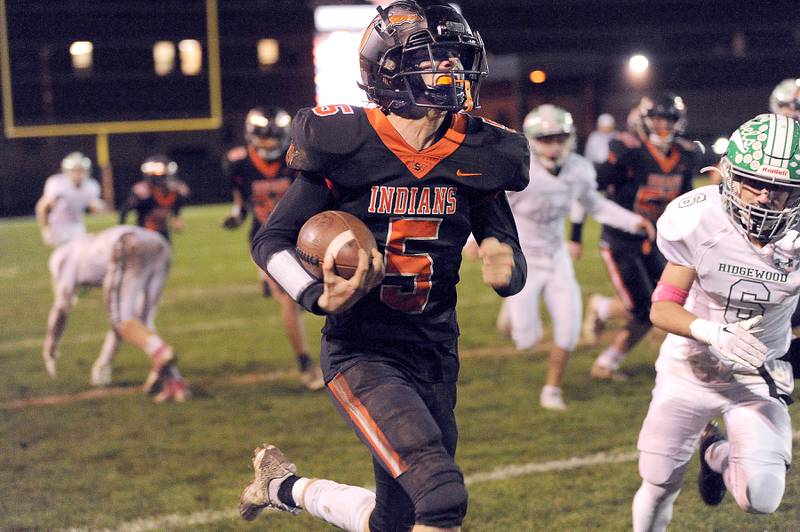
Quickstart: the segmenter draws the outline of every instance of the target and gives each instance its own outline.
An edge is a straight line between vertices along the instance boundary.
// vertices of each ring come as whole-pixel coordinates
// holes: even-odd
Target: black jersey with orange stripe
[[[296,175],[295,171],[289,169],[283,156],[273,161],[264,161],[251,146],[239,146],[229,150],[223,160],[223,172],[233,188],[239,191],[247,207],[253,214],[253,220],[251,232],[251,238],[269,216],[277,203],[283,196]]]
[[[691,143],[684,141],[673,142],[669,150],[665,153],[659,150],[647,140],[626,132],[618,135],[610,141],[608,160],[597,167],[598,186],[608,191],[608,198],[625,208],[638,213],[655,223],[671,200],[692,189],[692,181],[699,165],[699,152]],[[621,231],[604,225],[602,235],[604,240],[618,239],[628,241],[640,241],[647,237]]]
[[[412,149],[394,129],[382,111],[376,108],[363,108],[345,105],[301,109],[295,116],[292,125],[292,144],[287,159],[291,168],[309,172],[335,175],[330,170],[335,169],[336,184],[348,187],[383,181],[386,174],[398,171],[403,167],[421,181],[437,166],[450,174],[451,180],[472,189],[490,191],[524,189],[528,183],[528,144],[523,135],[489,120],[463,113],[454,114],[448,118],[450,126],[439,141],[432,146],[420,151]],[[392,163],[384,172],[376,171],[375,164],[385,166],[388,162]],[[396,157],[386,161],[386,149],[394,153]],[[352,155],[357,152],[359,164],[352,164]]]
[[[344,313],[328,316],[324,332],[333,337],[374,341],[428,342],[449,341],[459,335],[454,312],[462,249],[471,231],[479,241],[490,235],[512,247],[516,264],[509,287],[497,290],[503,297],[518,292],[524,284],[526,269],[513,218],[503,190],[521,190],[528,184],[529,153],[524,136],[462,113],[449,116],[437,142],[420,152],[407,144],[380,110],[341,106],[301,110],[293,121],[293,144],[288,157],[290,167],[300,170],[302,176],[292,187],[326,191],[327,198],[312,198],[293,193],[291,189],[265,228],[254,239],[254,258],[264,269],[270,254],[294,244],[288,237],[296,234],[312,208],[345,210],[364,221],[374,235],[384,259],[386,274],[382,284]],[[325,182],[328,188],[310,185]]]

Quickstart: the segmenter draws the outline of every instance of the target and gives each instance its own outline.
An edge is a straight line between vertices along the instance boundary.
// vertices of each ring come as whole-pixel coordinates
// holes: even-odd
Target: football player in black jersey
[[[668,93],[659,96],[643,98],[636,112],[631,114],[629,131],[620,133],[610,142],[608,161],[598,166],[598,187],[607,191],[608,198],[627,208],[648,218],[654,225],[670,201],[692,188],[692,180],[698,169],[700,153],[695,144],[678,137],[685,127],[686,117],[685,104],[680,97]],[[600,251],[619,299],[627,310],[626,325],[616,336],[611,345],[599,355],[592,367],[591,374],[592,378],[622,381],[627,377],[619,368],[627,354],[651,328],[649,316],[651,295],[666,263],[664,258],[651,240],[604,225],[601,234]],[[598,303],[592,296],[586,313],[593,312]]]
[[[446,3],[399,0],[382,9],[368,27],[360,45],[361,85],[376,108],[331,105],[299,110],[293,122],[289,165],[301,172],[253,242],[253,259],[305,308],[327,317],[323,332],[321,362],[331,400],[373,455],[376,491],[298,476],[295,468],[277,448],[266,445],[254,450],[255,479],[241,494],[240,514],[251,520],[266,506],[297,513],[302,509],[346,530],[458,530],[468,507],[463,475],[454,460],[457,436],[454,412],[459,364],[455,308],[462,249],[471,231],[479,242],[484,281],[503,297],[519,292],[525,283],[526,266],[504,190],[523,190],[528,184],[529,149],[523,135],[465,113],[477,105],[479,86],[487,71],[483,43],[460,14]],[[370,257],[361,251],[359,268],[349,281],[334,274],[332,256],[324,257],[322,281],[306,273],[294,253],[298,229],[312,215],[328,209],[344,210],[362,219],[375,236],[379,249]]]
[[[277,203],[285,194],[294,178],[296,172],[287,167],[285,158],[290,142],[291,116],[284,110],[277,107],[255,107],[249,111],[245,119],[245,137],[248,145],[236,147],[228,151],[223,161],[223,170],[233,189],[233,204],[231,214],[221,221],[225,229],[237,229],[244,221],[248,213],[253,213],[249,237],[250,242],[270,216]],[[322,372],[309,356],[304,330],[301,307],[277,284],[261,270],[264,296],[274,295],[280,306],[282,322],[297,360],[303,385],[309,390],[321,390],[324,386]]]
[[[183,227],[180,212],[184,203],[190,192],[188,185],[183,181],[176,178],[178,167],[176,163],[164,155],[154,155],[146,159],[141,166],[142,179],[134,184],[126,201],[120,209],[119,224],[125,224],[129,211],[137,211],[137,225],[161,233],[169,242],[171,230],[181,231]]]

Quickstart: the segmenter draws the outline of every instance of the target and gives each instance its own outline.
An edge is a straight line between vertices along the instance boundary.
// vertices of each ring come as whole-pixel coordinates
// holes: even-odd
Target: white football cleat
[[[581,331],[583,343],[587,345],[595,345],[599,335],[605,327],[605,322],[600,318],[598,310],[598,303],[603,296],[597,294],[593,294],[588,297],[586,310]]]
[[[263,444],[254,450],[253,465],[255,473],[255,479],[241,492],[239,511],[242,518],[249,521],[255,519],[264,508],[273,508],[289,512],[296,516],[302,509],[295,507],[290,507],[279,500],[278,493],[281,483],[289,477],[296,474],[296,466],[290,462],[277,447],[267,444]]]
[[[590,373],[590,378],[597,380],[605,380],[613,382],[625,382],[630,377],[619,368],[614,368],[603,365],[597,360],[593,363]]]
[[[540,396],[540,406],[545,409],[556,411],[562,411],[566,410],[566,406],[563,400],[561,388],[554,386],[545,385],[542,389]]]
[[[302,383],[306,390],[311,391],[317,391],[325,388],[324,376],[320,368],[315,365],[311,365],[299,374]]]
[[[105,387],[110,385],[112,380],[112,366],[110,362],[104,361],[98,359],[93,363],[91,370],[91,384],[96,387]]]

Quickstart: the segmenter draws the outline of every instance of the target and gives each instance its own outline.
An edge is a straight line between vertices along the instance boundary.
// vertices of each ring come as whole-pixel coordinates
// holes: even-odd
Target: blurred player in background
[[[800,120],[800,78],[790,78],[784,80],[777,85],[772,92],[769,99],[769,106],[772,113],[789,117],[796,120]],[[800,326],[800,304],[799,302],[791,320],[792,328]]]
[[[68,315],[81,288],[102,286],[106,308],[111,325],[99,356],[91,368],[91,383],[96,386],[106,386],[111,383],[112,363],[121,338],[145,351],[151,360],[152,366],[143,388],[146,393],[153,394],[156,403],[170,400],[183,401],[188,397],[188,391],[175,365],[176,357],[173,348],[157,334],[154,322],[161,291],[170,269],[171,253],[168,242],[158,233],[132,226],[116,226],[95,234],[90,234],[74,239],[53,252],[49,261],[55,299],[50,311],[43,355],[48,374],[54,378],[59,355],[58,346],[66,325]]]
[[[800,121],[800,78],[791,78],[784,80],[776,86],[770,96],[769,102],[770,112],[789,117]]]
[[[584,151],[584,155],[592,164],[601,164],[607,161],[608,157],[608,146],[615,133],[615,127],[616,123],[614,117],[606,112],[598,116],[596,123],[596,129],[589,134]]]
[[[300,110],[293,121],[293,146],[289,154],[290,166],[301,172],[253,242],[253,259],[309,311],[326,315],[321,360],[332,402],[372,453],[376,491],[296,475],[296,469],[277,448],[267,445],[254,450],[255,479],[241,494],[240,514],[251,520],[269,506],[294,513],[303,508],[313,515],[346,530],[458,530],[467,511],[467,494],[463,475],[454,460],[457,434],[454,412],[459,363],[457,346],[456,289],[463,245],[472,231],[480,245],[484,281],[504,297],[518,292],[525,283],[526,266],[504,190],[523,190],[528,182],[528,146],[523,136],[464,112],[477,105],[479,85],[486,72],[484,44],[462,16],[445,2],[398,1],[382,9],[366,30],[359,49],[363,87],[377,107],[364,108],[335,105]],[[296,236],[304,222],[316,213],[331,209],[344,210],[362,219],[375,236],[380,251],[361,252],[359,268],[349,281],[336,275],[330,254],[323,261],[324,281],[310,277],[295,255]]]
[[[72,152],[61,160],[60,173],[50,176],[46,181],[43,194],[35,206],[36,217],[44,244],[57,247],[75,238],[86,234],[84,217],[86,211],[99,212],[105,210],[105,204],[100,198],[100,184],[91,177],[91,160],[79,152]]]
[[[497,327],[509,332],[518,349],[531,349],[542,337],[542,326],[539,307],[543,296],[552,320],[553,338],[546,381],[540,395],[540,406],[553,410],[565,410],[561,386],[569,355],[575,348],[580,333],[581,307],[580,290],[563,235],[564,219],[575,201],[601,222],[626,232],[647,234],[652,240],[656,235],[650,221],[603,197],[597,190],[594,166],[584,158],[574,153],[575,127],[571,114],[558,107],[547,104],[533,109],[524,120],[524,132],[529,141],[532,153],[530,168],[531,185],[522,191],[507,193],[517,226],[528,269],[528,280],[522,291],[504,300]]]
[[[176,163],[164,155],[154,155],[146,159],[141,166],[142,179],[134,184],[126,201],[120,209],[120,224],[125,224],[129,211],[137,211],[137,225],[159,233],[169,241],[171,230],[180,231],[184,228],[180,213],[181,209],[190,192],[188,185],[183,181],[176,178],[178,167]]]
[[[686,119],[686,109],[682,98],[671,94],[663,94],[653,98],[643,97],[638,109],[638,120],[634,120],[635,132],[622,132],[610,142],[608,160],[597,168],[599,188],[607,190],[609,199],[655,222],[671,200],[692,188],[692,180],[697,170],[699,153],[695,145],[676,136],[684,130]],[[592,366],[591,374],[593,378],[620,381],[627,377],[619,368],[626,355],[651,328],[649,317],[651,295],[666,263],[665,259],[646,237],[627,233],[606,224],[602,229],[600,246],[602,256],[617,294],[630,316],[624,329],[617,334],[611,345],[602,352]],[[597,299],[590,298],[588,312],[598,314],[592,305]]]
[[[245,121],[245,137],[248,145],[229,149],[223,162],[224,171],[233,188],[233,204],[231,214],[223,220],[222,226],[227,229],[236,229],[244,222],[248,213],[252,213],[252,221],[249,233],[250,242],[288,189],[296,174],[286,165],[285,158],[290,143],[291,117],[285,110],[275,107],[255,107],[248,112]],[[302,316],[302,308],[274,281],[264,271],[260,271],[265,297],[273,295],[280,304],[282,322],[297,360],[303,385],[311,391],[325,388],[321,370],[309,357]]]
[[[726,155],[714,170],[722,173],[722,189],[715,185],[701,187],[673,201],[658,222],[658,245],[669,262],[653,294],[652,323],[669,332],[659,352],[655,390],[639,436],[639,469],[643,482],[633,501],[633,527],[635,531],[661,531],[667,527],[689,463],[699,441],[700,455],[699,491],[704,503],[717,506],[729,490],[740,508],[749,513],[767,514],[777,510],[784,494],[786,472],[791,464],[792,434],[788,405],[794,384],[791,363],[781,359],[790,344],[790,318],[800,294],[800,233],[794,230],[800,217],[800,123],[787,117],[764,113],[743,124],[731,136]],[[709,420],[718,415],[723,415],[728,438]]]

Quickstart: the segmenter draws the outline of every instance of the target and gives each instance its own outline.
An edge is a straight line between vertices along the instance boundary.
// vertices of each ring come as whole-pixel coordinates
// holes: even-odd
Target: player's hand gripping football
[[[727,361],[751,369],[757,369],[763,365],[767,357],[768,347],[751,333],[756,331],[755,326],[763,319],[762,314],[749,319],[725,325],[716,323],[701,319],[694,320],[690,325],[691,334],[695,339],[708,344],[714,348],[711,352]]]
[[[334,270],[334,256],[326,255],[322,264],[324,288],[323,293],[318,300],[319,307],[327,314],[338,314],[350,308],[367,293],[380,284],[384,276],[384,272],[382,255],[376,249],[372,249],[371,259],[363,249],[359,249],[359,260],[357,269],[350,279],[345,279],[337,275]]]
[[[513,251],[510,245],[500,242],[494,237],[488,237],[481,242],[478,254],[482,261],[482,271],[484,284],[497,288],[503,288],[509,285],[513,271],[514,263]]]

